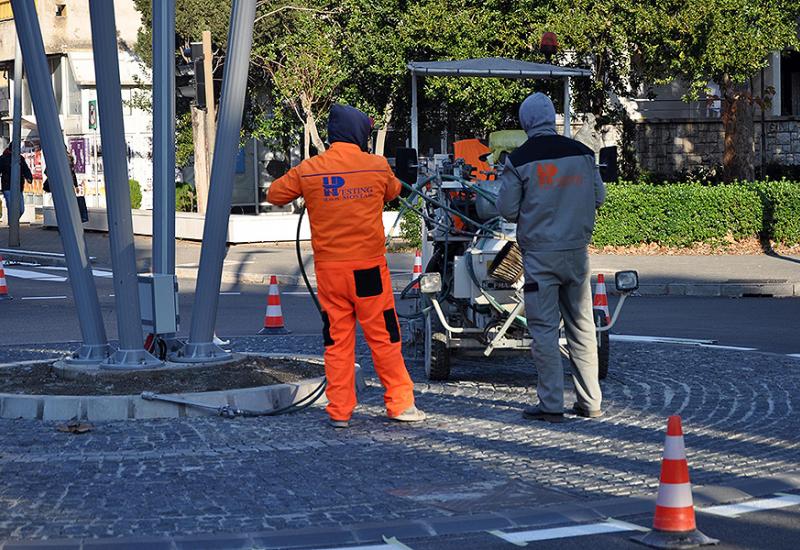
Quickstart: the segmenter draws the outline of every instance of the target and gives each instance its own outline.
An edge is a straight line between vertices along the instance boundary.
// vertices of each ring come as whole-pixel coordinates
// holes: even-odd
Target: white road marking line
[[[511,543],[517,545],[523,543],[547,540],[594,535],[600,534],[631,531],[641,531],[646,529],[638,525],[628,523],[610,519],[604,522],[563,527],[508,533],[500,531],[490,531],[490,533]]]
[[[621,335],[613,334],[609,336],[611,340],[625,342],[638,342],[661,343],[669,343],[689,345],[711,345],[715,344],[716,340],[707,340],[658,336]]]
[[[748,347],[730,346],[726,345],[704,344],[700,344],[700,347],[708,348],[729,350],[740,351],[753,351],[757,348]]]
[[[220,296],[226,296],[241,295],[241,292],[238,292],[232,291],[230,292],[219,292]]]
[[[700,512],[731,518],[735,518],[743,514],[754,512],[777,509],[792,506],[800,505],[800,495],[784,494],[778,493],[779,496],[768,498],[749,501],[736,504],[716,506],[705,508],[698,508]]]
[[[97,277],[104,278],[113,278],[113,272],[109,270],[92,269],[92,274]],[[61,271],[68,271],[68,267],[56,266],[41,266],[42,269]]]
[[[788,354],[789,357],[798,358],[800,358],[800,353],[797,353],[793,354]]]
[[[41,296],[39,297],[21,297],[21,300],[41,300],[60,299],[67,299],[67,296]]]
[[[34,271],[23,270],[12,268],[6,268],[4,273],[8,276],[24,279],[45,281],[52,282],[63,282],[67,281],[67,277],[61,277],[47,273],[43,273]]]

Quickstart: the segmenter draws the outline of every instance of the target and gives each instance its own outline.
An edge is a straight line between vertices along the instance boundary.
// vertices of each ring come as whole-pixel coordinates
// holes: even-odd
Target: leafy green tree
[[[713,3],[702,0],[661,0],[656,2],[662,31],[654,35],[655,39],[643,44],[645,62],[661,70],[663,77],[657,81],[665,84],[677,76],[689,85],[686,100],[697,100],[706,90],[710,79],[719,84],[724,132],[724,176],[726,180],[754,178],[754,105],[764,107],[770,97],[758,97],[753,91],[752,80],[759,70],[767,66],[769,53],[789,48],[798,48],[798,15],[800,11],[800,1],[796,0],[717,0]]]

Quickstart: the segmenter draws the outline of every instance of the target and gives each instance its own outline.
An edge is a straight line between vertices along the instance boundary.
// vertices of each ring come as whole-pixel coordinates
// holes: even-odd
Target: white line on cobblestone
[[[21,297],[21,300],[40,300],[61,299],[67,299],[67,296],[34,296],[32,297]]]
[[[700,344],[700,347],[716,349],[720,349],[738,351],[753,351],[757,348],[747,347],[743,347],[723,345],[705,344]]]
[[[490,531],[491,534],[516,545],[522,543],[593,535],[611,533],[633,531],[647,531],[649,530],[638,525],[611,519],[603,522],[555,528],[542,529],[527,531],[508,533],[500,531]]]
[[[715,340],[692,339],[686,338],[679,338],[660,336],[619,335],[617,334],[611,334],[610,339],[615,341],[628,342],[669,343],[691,345],[700,345],[704,344],[708,345],[715,344]]]
[[[793,506],[800,505],[800,495],[784,494],[778,493],[776,497],[763,499],[759,499],[736,504],[709,507],[699,509],[701,512],[730,518],[735,518],[743,514],[754,512],[776,509]]]

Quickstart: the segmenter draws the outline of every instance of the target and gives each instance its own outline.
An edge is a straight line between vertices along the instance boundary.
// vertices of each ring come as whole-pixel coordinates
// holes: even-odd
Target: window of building
[[[77,84],[71,64],[66,59],[62,63],[67,81],[68,99],[68,115],[82,115],[81,91]]]
[[[800,116],[800,52],[785,52],[781,58],[781,115],[786,116]]]

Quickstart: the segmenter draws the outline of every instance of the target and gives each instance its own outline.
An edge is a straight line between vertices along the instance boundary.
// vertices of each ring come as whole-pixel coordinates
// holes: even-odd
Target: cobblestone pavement
[[[604,383],[606,416],[598,420],[575,419],[560,425],[525,422],[519,409],[532,400],[533,371],[525,359],[461,360],[455,364],[453,382],[426,383],[419,361],[409,351],[409,361],[418,392],[418,404],[431,415],[422,426],[397,425],[384,419],[380,387],[373,381],[363,397],[351,430],[334,431],[325,424],[323,410],[319,407],[291,416],[262,419],[201,418],[104,423],[82,436],[61,434],[52,423],[0,420],[0,539],[235,533],[462,515],[534,505],[546,506],[655,491],[667,415],[682,414],[689,461],[694,484],[724,484],[747,477],[763,477],[795,469],[800,461],[800,420],[794,411],[800,407],[800,361],[778,356],[710,349],[615,343],[612,352],[612,374]],[[290,336],[279,339],[237,338],[234,349],[319,354],[319,337]],[[0,363],[62,352],[65,346],[0,348]],[[369,355],[362,344],[358,360],[371,371]]]

